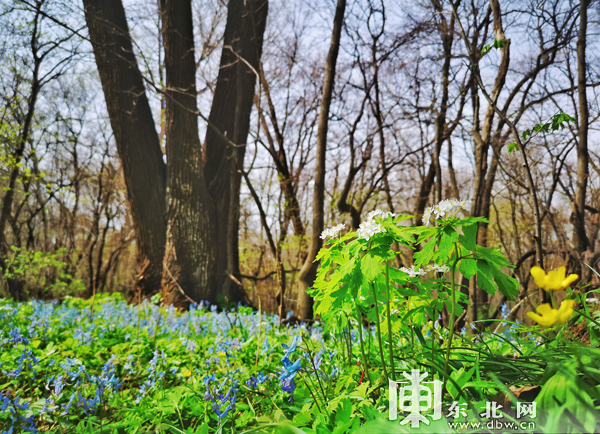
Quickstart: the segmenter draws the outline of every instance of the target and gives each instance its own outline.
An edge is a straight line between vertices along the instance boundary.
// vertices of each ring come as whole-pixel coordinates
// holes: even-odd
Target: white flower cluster
[[[423,222],[427,227],[432,214],[434,214],[436,219],[443,218],[448,212],[448,214],[452,211],[456,212],[460,209],[466,210],[466,202],[455,199],[447,199],[442,201],[436,205],[428,208],[424,211],[423,216]]]
[[[399,270],[405,272],[408,276],[412,278],[418,276],[422,276],[426,274],[426,270],[419,269],[415,270],[414,268],[411,268],[403,267]]]
[[[358,229],[356,232],[358,238],[362,238],[368,241],[374,234],[385,232],[383,226],[377,223],[373,220],[369,220],[360,224]]]
[[[439,265],[435,263],[429,265],[424,269],[418,269],[403,267],[399,270],[405,272],[411,278],[419,276],[423,276],[429,272],[433,272],[446,273],[450,271],[450,268],[446,265]]]
[[[386,217],[390,216],[393,218],[397,215],[388,211],[384,211],[379,209],[376,209],[376,210],[369,212],[367,216],[367,220],[373,220],[377,217],[388,218]]]
[[[327,229],[322,232],[320,238],[322,239],[326,239],[329,235],[329,237],[334,238],[337,236],[340,231],[344,229],[346,225],[344,224],[340,224],[338,225]]]
[[[435,263],[431,264],[429,264],[426,268],[427,273],[428,272],[434,272],[445,273],[450,272],[450,268],[446,265],[441,265],[441,266]]]
[[[385,229],[379,224],[375,222],[376,217],[386,218],[390,216],[392,217],[396,217],[396,214],[378,209],[373,211],[372,211],[367,214],[367,221],[360,224],[358,229],[356,232],[358,238],[362,238],[368,241],[372,236],[376,234],[385,232]]]

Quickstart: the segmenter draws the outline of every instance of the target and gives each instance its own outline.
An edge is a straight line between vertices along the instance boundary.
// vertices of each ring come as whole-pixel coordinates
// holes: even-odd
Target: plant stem
[[[351,329],[352,325],[349,317],[347,315],[347,321],[348,327],[345,334],[345,338],[347,346],[348,353],[348,357],[349,365],[353,364],[352,363],[352,359],[353,355],[352,346]]]
[[[305,380],[304,379],[301,374],[298,374],[302,380],[303,379],[305,381],[305,385],[306,385],[319,411],[319,413],[323,414],[317,399],[307,381]],[[314,388],[314,383],[313,386]]]
[[[368,381],[372,384],[370,374],[368,370],[368,366],[366,356],[364,345],[362,329],[362,325],[361,316],[357,302],[355,302],[356,313],[357,317],[358,324],[359,336],[361,350],[363,362],[363,368],[367,376]]]
[[[394,361],[393,340],[391,322],[391,299],[390,292],[389,269],[389,261],[386,261],[386,281],[387,289],[386,287],[387,301],[387,318],[388,332],[389,354],[389,360],[392,379],[394,381],[396,381],[396,377]]]
[[[379,318],[378,304],[375,287],[374,283],[372,283],[372,289],[374,301],[376,320],[377,334],[379,347],[380,357],[386,382],[390,383],[389,382],[389,378],[385,362],[383,344],[381,336],[380,317]]]
[[[323,387],[320,376],[315,363],[313,354],[314,352],[313,348],[311,348],[309,343],[310,339],[307,334],[305,338],[303,334],[303,340],[306,345],[308,354],[310,355],[309,359],[312,365],[315,375],[317,379],[317,382],[323,395],[324,401],[325,402],[327,402],[327,396]]]
[[[262,309],[260,297],[259,297],[258,301],[259,305],[259,312],[258,310],[259,316],[258,334],[257,347],[256,358],[255,363],[255,367],[259,366],[258,365],[259,355],[261,348],[261,337],[262,313]]]
[[[446,375],[444,381],[443,389],[446,388],[448,372],[449,362],[451,350],[452,342],[454,334],[455,323],[456,317],[456,300],[455,279],[455,275],[456,267],[458,260],[458,251],[456,248],[456,242],[455,245],[455,252],[456,258],[453,263],[451,271],[451,303],[452,301],[449,329],[449,333],[448,342],[445,361],[444,372]]]
[[[431,333],[432,333],[431,353],[431,361],[432,369],[434,369],[434,363],[435,357],[434,359],[435,354],[434,350],[435,342],[435,321],[437,320],[436,316],[437,312],[434,308],[434,318],[433,320]]]

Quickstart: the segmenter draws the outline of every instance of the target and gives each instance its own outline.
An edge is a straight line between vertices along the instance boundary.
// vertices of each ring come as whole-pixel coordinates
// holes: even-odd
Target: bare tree
[[[342,27],[346,5],[346,0],[338,0],[335,13],[333,29],[329,51],[327,56],[322,98],[319,115],[319,120],[317,136],[316,163],[313,196],[313,215],[311,239],[308,254],[299,275],[299,279],[302,285],[298,294],[297,311],[296,316],[303,319],[312,318],[312,310],[313,300],[305,291],[313,284],[318,266],[314,261],[318,252],[322,246],[322,240],[320,236],[324,228],[325,170],[329,113],[333,91],[336,66],[340,43]]]

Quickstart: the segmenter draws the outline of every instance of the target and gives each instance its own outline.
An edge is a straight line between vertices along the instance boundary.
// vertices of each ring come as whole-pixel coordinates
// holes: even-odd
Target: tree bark
[[[205,140],[205,166],[204,173],[209,193],[215,204],[215,242],[218,247],[215,265],[216,280],[214,290],[220,290],[229,301],[238,301],[243,299],[243,291],[229,275],[233,275],[240,282],[238,241],[239,211],[239,193],[250,118],[255,91],[256,76],[259,68],[268,7],[268,0],[231,0],[228,5],[228,12],[219,72],[209,122],[234,143],[234,147],[220,137],[212,128],[208,128]]]
[[[216,228],[213,217],[214,209],[204,178],[202,149],[199,137],[196,80],[196,65],[191,0],[161,0],[161,11],[163,42],[165,53],[166,93],[166,117],[165,122],[167,165],[167,200],[168,236],[174,252],[173,262],[178,272],[177,282],[186,295],[195,301],[204,300],[215,302],[216,271],[214,266],[217,248],[216,239]]]
[[[130,208],[138,244],[138,264],[141,268],[141,272],[136,281],[136,289],[146,296],[160,289],[166,236],[165,200],[166,190],[166,169],[148,100],[145,94],[143,79],[135,57],[123,6],[121,0],[83,0],[85,16],[104,93],[106,103],[120,159],[122,163]]]
[[[313,285],[318,265],[314,261],[322,245],[321,233],[324,228],[325,165],[329,112],[332,99],[337,59],[340,45],[341,34],[347,0],[337,0],[337,3],[330,46],[326,62],[324,82],[319,118],[317,136],[316,163],[313,196],[313,216],[311,240],[309,251],[307,257],[299,274],[299,279],[301,283],[297,301],[297,317],[303,319],[309,319],[313,317],[313,299],[306,293],[306,289]]]
[[[588,239],[585,227],[585,203],[589,171],[588,137],[589,121],[589,114],[586,85],[587,72],[586,63],[587,10],[590,3],[590,0],[580,0],[580,25],[577,43],[578,75],[578,84],[579,122],[577,152],[577,177],[575,197],[573,209],[574,213],[574,247],[580,254],[586,251],[588,247]]]

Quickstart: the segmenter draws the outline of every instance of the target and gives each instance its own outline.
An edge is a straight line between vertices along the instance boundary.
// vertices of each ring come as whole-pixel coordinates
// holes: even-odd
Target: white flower
[[[419,269],[415,270],[414,268],[411,268],[403,267],[399,270],[404,272],[409,275],[408,276],[412,278],[417,276],[421,276],[426,274],[426,271]]]
[[[390,216],[393,218],[397,215],[388,211],[384,211],[379,209],[376,209],[376,210],[369,212],[367,216],[367,220],[373,220],[377,217],[388,218],[386,217]]]
[[[430,264],[426,267],[427,272],[433,272],[446,273],[450,271],[450,268],[446,265],[440,265],[433,263],[434,264]]]
[[[340,224],[338,225],[327,229],[323,231],[320,237],[322,239],[326,239],[328,236],[332,238],[335,238],[341,230],[345,228],[346,224]]]
[[[374,234],[385,232],[385,229],[379,224],[372,220],[370,220],[365,222],[361,223],[356,233],[358,238],[362,238],[368,241]]]
[[[462,209],[466,210],[466,202],[455,199],[446,199],[433,206],[426,209],[423,214],[423,223],[428,226],[431,215],[434,214],[436,219],[443,218],[446,214],[450,215],[453,211],[454,216],[458,210]]]
[[[429,225],[429,221],[431,216],[431,208],[428,208],[424,211],[423,216],[423,223],[427,226]]]

